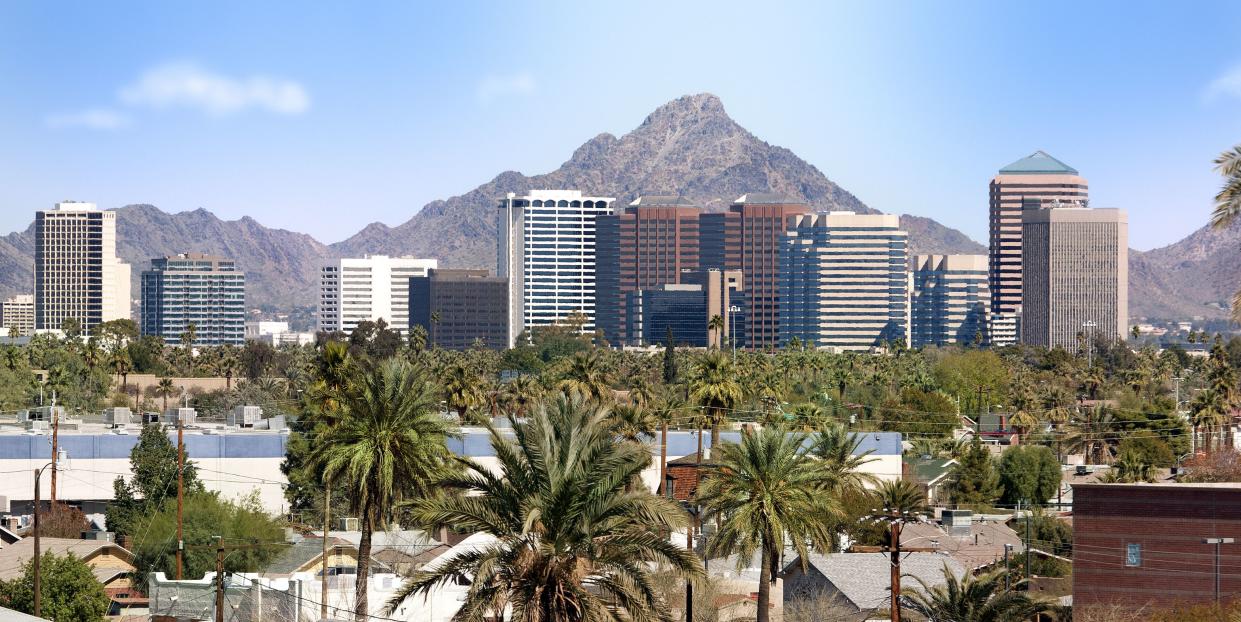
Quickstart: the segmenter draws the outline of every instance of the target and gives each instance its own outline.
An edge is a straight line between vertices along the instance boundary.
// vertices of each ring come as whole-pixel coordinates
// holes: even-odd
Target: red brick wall
[[[1120,604],[1164,606],[1179,602],[1211,602],[1214,598],[1215,572],[1215,546],[1201,543],[1204,537],[1232,537],[1239,543],[1220,545],[1220,592],[1225,601],[1241,595],[1241,487],[1212,488],[1181,485],[1095,485],[1074,486],[1074,558],[1073,581],[1075,609],[1101,604]],[[1126,567],[1126,546],[1131,543],[1141,545],[1141,567]]]

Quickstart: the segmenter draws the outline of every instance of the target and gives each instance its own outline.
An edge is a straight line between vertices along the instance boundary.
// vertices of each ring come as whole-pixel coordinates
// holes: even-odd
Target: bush
[[[104,620],[110,606],[110,601],[103,586],[94,576],[89,565],[70,554],[62,557],[46,552],[41,559],[41,615],[48,619],[81,622],[95,622]],[[27,613],[33,614],[34,576],[33,559],[23,565],[21,576],[7,582],[0,582],[0,599],[6,607]]]
[[[1034,445],[1018,445],[1006,449],[1001,458],[999,467],[1000,481],[1003,488],[1002,502],[1008,505],[1015,505],[1019,502],[1041,506],[1056,495],[1061,481],[1061,470],[1058,460],[1048,447]]]

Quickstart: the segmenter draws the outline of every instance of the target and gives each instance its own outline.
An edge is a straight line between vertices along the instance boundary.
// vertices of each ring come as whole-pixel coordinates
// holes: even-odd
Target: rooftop
[[[758,204],[781,205],[799,205],[805,203],[780,193],[766,192],[751,192],[742,195],[732,202],[735,204],[748,204],[753,205]]]
[[[809,565],[821,574],[847,599],[859,609],[875,609],[887,606],[890,600],[889,592],[891,568],[889,556],[885,553],[839,553],[824,555],[813,552],[808,558]],[[931,587],[944,584],[943,568],[947,566],[954,575],[962,576],[965,572],[961,565],[946,555],[935,553],[922,553],[914,552],[902,558],[901,567],[902,575],[901,584],[903,589],[914,590],[920,587],[919,578]],[[800,567],[801,561],[798,557],[784,567],[785,573]]]
[[[999,174],[1057,174],[1078,175],[1078,171],[1043,151],[1039,150],[1000,169]]]
[[[637,198],[628,205],[632,207],[697,207],[697,205],[688,199],[680,195],[644,195]]]

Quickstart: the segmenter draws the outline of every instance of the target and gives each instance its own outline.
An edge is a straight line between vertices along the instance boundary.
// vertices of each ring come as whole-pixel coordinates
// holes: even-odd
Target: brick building
[[[1095,606],[1162,607],[1178,603],[1209,603],[1215,600],[1217,580],[1221,599],[1227,601],[1241,595],[1241,484],[1083,484],[1074,487],[1074,552],[1073,591],[1075,611]],[[1234,539],[1229,543],[1213,544],[1211,539]],[[1217,546],[1219,555],[1218,574],[1216,568]]]
[[[426,276],[416,276],[409,279],[409,307],[410,328],[421,326],[427,331],[428,345],[453,350],[464,350],[478,344],[490,349],[503,349],[510,343],[508,297],[508,278],[492,276],[485,270],[451,270],[431,269]]]

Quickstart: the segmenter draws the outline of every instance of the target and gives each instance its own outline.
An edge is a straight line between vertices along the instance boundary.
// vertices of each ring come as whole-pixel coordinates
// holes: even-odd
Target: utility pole
[[[1010,560],[1010,552],[1012,549],[1012,544],[1005,543],[1003,547],[1004,551],[1005,577],[1005,591],[1009,591],[1011,587]]]
[[[224,578],[224,555],[225,549],[223,543],[222,538],[217,537],[216,575],[215,614],[215,622],[224,622],[224,605],[225,601]]]
[[[35,469],[33,524],[33,571],[34,577],[33,600],[33,611],[36,618],[41,617],[41,567],[39,506],[41,502],[39,481],[42,469]]]
[[[900,520],[893,520],[890,525],[890,558],[891,604],[890,608],[891,622],[900,622],[901,618],[900,598],[901,592],[900,547],[901,525]]]
[[[1027,513],[1025,519],[1025,540],[1024,544],[1025,570],[1026,590],[1029,591],[1029,582],[1031,578],[1031,560],[1030,549],[1031,533],[1030,535],[1032,514],[1027,508]],[[1018,510],[1020,513],[1020,501]]]
[[[328,599],[329,595],[328,580],[328,571],[329,549],[328,545],[330,524],[330,499],[331,483],[329,479],[325,484],[324,513],[324,521],[322,551],[322,566],[320,612],[320,618],[326,621],[328,614]]]
[[[182,580],[184,550],[183,531],[183,506],[184,484],[183,480],[184,466],[184,446],[183,429],[181,412],[178,412],[176,418],[178,446],[177,493],[177,538],[176,561],[176,580]]]
[[[1214,592],[1215,604],[1219,604],[1221,596],[1220,571],[1220,545],[1225,544],[1231,544],[1235,542],[1234,538],[1217,538],[1204,538],[1201,543],[1214,545],[1215,550],[1214,555]]]
[[[58,432],[59,418],[57,408],[57,392],[53,389],[52,396],[51,405],[49,413],[52,420],[52,447],[51,452],[52,465],[50,489],[50,502],[54,507],[57,497],[57,469],[56,460],[58,453]]]
[[[1086,347],[1088,358],[1088,368],[1093,367],[1092,358],[1093,351],[1092,330],[1098,324],[1092,320],[1086,320],[1082,325],[1086,330]]]

